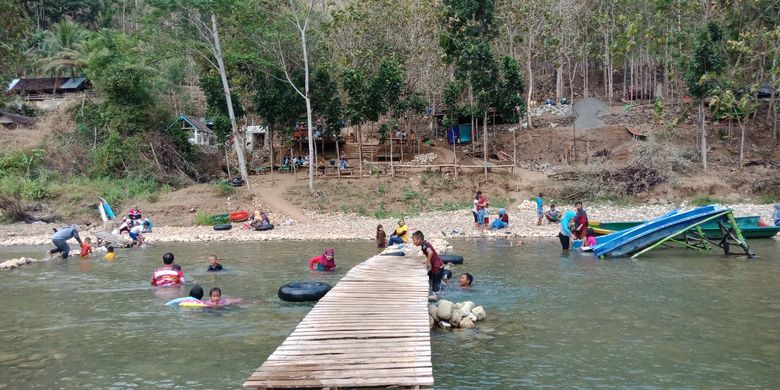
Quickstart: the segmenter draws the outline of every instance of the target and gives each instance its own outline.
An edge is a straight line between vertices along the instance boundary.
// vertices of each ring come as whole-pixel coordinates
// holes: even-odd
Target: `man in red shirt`
[[[179,269],[174,269],[173,262],[174,264],[174,256],[171,252],[164,254],[163,259],[164,265],[153,272],[151,283],[154,286],[159,286],[163,287],[168,286],[178,286],[184,284],[185,281],[183,276],[183,272]]]
[[[412,236],[413,243],[421,248],[422,251],[426,258],[426,263],[429,269],[428,274],[430,287],[433,292],[437,292],[440,290],[442,275],[444,264],[437,252],[429,242],[424,239],[424,234],[420,231],[416,231]]]
[[[486,198],[481,191],[477,191],[477,202],[476,206],[477,216],[477,223],[479,227],[481,233],[484,233],[485,226],[486,208],[488,206],[488,202]]]

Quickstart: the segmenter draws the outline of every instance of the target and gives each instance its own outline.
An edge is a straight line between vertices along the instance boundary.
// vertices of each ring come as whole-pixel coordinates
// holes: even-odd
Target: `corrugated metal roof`
[[[60,90],[71,89],[76,89],[80,87],[86,80],[86,77],[72,77],[74,78],[70,78],[62,84],[59,87]]]
[[[185,114],[180,114],[179,120],[183,120],[199,130],[199,131],[210,134],[213,134],[212,130],[207,127],[201,120],[191,117]]]

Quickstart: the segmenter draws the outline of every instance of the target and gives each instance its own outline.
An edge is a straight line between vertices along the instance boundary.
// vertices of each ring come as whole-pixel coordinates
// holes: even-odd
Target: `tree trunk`
[[[363,175],[363,167],[362,160],[363,162],[362,147],[362,143],[361,126],[362,125],[358,124],[357,129],[357,133],[356,138],[358,142],[359,156],[358,161],[359,159],[359,171],[361,179],[362,179]]]
[[[487,122],[488,113],[486,109],[484,112],[483,129],[483,156],[484,168],[485,178],[487,182],[488,176],[488,168],[487,164],[488,148]]]
[[[739,169],[743,169],[744,163],[743,164],[744,154],[745,130],[745,129],[744,125],[740,119],[737,115],[737,120],[740,127],[741,132],[740,143],[739,166]]]
[[[777,143],[777,117],[776,100],[776,96],[775,91],[777,83],[776,77],[777,71],[777,58],[778,52],[773,56],[772,65],[771,90],[770,103],[769,107],[770,111],[770,115],[772,122],[771,126],[772,132],[772,139],[774,143]]]
[[[531,105],[532,98],[534,91],[534,76],[532,64],[532,55],[530,51],[531,48],[530,39],[529,40],[527,56],[527,61],[528,85],[527,96],[526,101],[527,113],[527,127],[529,130],[532,128]]]
[[[707,145],[706,132],[704,118],[704,100],[700,98],[699,103],[699,108],[700,130],[701,153],[702,159],[703,169],[705,176],[707,173]]]
[[[215,13],[211,15],[212,25],[212,35],[216,57],[228,111],[234,138],[234,148],[238,158],[240,174],[246,183],[248,191],[252,191],[251,185],[248,174],[244,152],[244,142],[237,125],[232,103],[232,99],[224,65],[219,38]]]

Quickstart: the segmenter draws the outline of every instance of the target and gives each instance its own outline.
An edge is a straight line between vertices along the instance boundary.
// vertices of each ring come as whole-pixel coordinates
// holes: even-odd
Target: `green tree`
[[[87,61],[86,54],[87,49],[86,43],[89,38],[90,33],[74,22],[68,20],[64,20],[52,26],[51,30],[47,30],[44,34],[44,38],[41,44],[41,51],[43,56],[40,60],[42,70],[46,73],[53,73],[56,75],[68,74],[70,76],[78,76],[85,66]]]
[[[689,60],[684,62],[685,80],[690,94],[698,100],[699,106],[699,138],[703,170],[706,175],[707,169],[707,134],[705,126],[704,101],[710,91],[714,90],[717,86],[716,81],[725,64],[721,51],[718,46],[722,37],[722,32],[718,23],[712,22],[696,36],[693,51]]]

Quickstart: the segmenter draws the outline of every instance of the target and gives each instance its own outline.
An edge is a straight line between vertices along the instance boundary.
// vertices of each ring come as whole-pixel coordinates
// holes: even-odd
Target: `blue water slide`
[[[598,257],[607,256],[615,257],[624,256],[645,248],[659,241],[688,227],[692,227],[718,214],[728,210],[718,205],[709,205],[686,211],[670,213],[633,228],[614,233],[616,236],[605,242],[594,247],[593,251]]]

